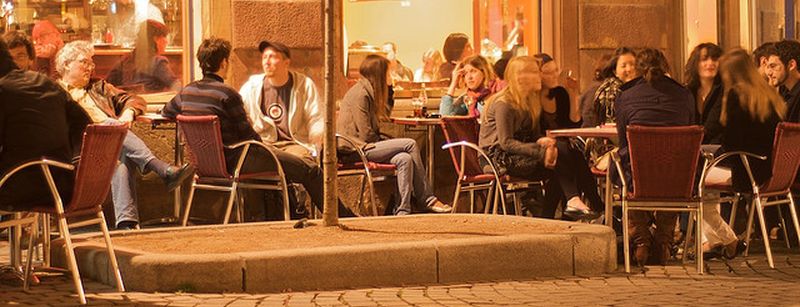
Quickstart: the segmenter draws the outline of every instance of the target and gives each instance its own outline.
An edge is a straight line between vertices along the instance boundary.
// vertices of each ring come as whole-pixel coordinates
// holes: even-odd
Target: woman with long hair
[[[419,148],[414,139],[406,138],[384,139],[380,132],[379,122],[388,118],[390,111],[387,104],[391,79],[389,72],[390,61],[379,55],[369,55],[362,63],[359,69],[361,77],[354,86],[349,89],[341,103],[337,124],[339,132],[352,138],[365,150],[366,158],[370,161],[381,163],[390,163],[396,165],[398,190],[400,194],[398,206],[394,210],[395,215],[404,215],[412,213],[412,196],[416,198],[418,207],[427,207],[430,211],[439,213],[450,212],[452,208],[438,200],[434,195],[430,182],[427,181],[425,165],[423,164]]]
[[[446,93],[441,99],[439,112],[443,115],[465,115],[478,116],[483,109],[484,101],[497,90],[496,78],[493,68],[485,58],[479,55],[475,55],[467,58],[462,62],[457,65],[455,70],[453,70],[450,85]],[[466,89],[466,93],[456,97],[455,91],[463,85]]]
[[[141,23],[135,47],[132,52],[120,61],[109,73],[106,79],[110,83],[124,88],[140,90],[144,92],[158,92],[172,90],[177,90],[180,85],[177,77],[170,67],[169,60],[163,55],[166,49],[169,30],[164,24],[154,20],[148,20]]]
[[[438,81],[440,77],[439,72],[440,67],[443,62],[442,56],[439,50],[433,49],[429,49],[423,54],[422,59],[423,66],[415,71],[414,76],[414,82],[431,82]]]
[[[612,58],[601,72],[600,77],[604,80],[597,89],[594,98],[594,102],[591,107],[583,110],[583,127],[593,127],[605,123],[615,123],[614,104],[621,92],[620,87],[625,83],[637,77],[635,66],[636,64],[636,53],[633,49],[626,47],[621,47],[616,49]],[[594,113],[586,115],[587,112]]]
[[[505,78],[507,86],[487,101],[486,109],[482,116],[479,144],[489,155],[494,163],[500,168],[500,172],[516,177],[534,180],[549,178],[560,190],[563,197],[567,202],[565,213],[575,218],[591,217],[595,215],[583,201],[580,195],[585,194],[592,203],[602,206],[602,201],[597,193],[595,183],[588,172],[587,163],[581,154],[569,149],[567,142],[558,142],[554,139],[545,136],[544,132],[548,127],[542,124],[542,109],[540,92],[542,88],[541,75],[538,62],[533,56],[513,57],[507,66]],[[555,210],[555,204],[551,203],[549,207]]]
[[[581,114],[577,92],[577,80],[570,78],[567,79],[567,83],[568,89],[559,84],[560,69],[557,64],[551,56],[545,53],[534,55],[540,62],[540,69],[542,78],[541,102],[543,110],[543,119],[550,129],[576,128],[581,126]]]
[[[719,153],[730,151],[744,151],[768,157],[766,161],[757,159],[750,159],[749,163],[754,178],[759,185],[771,177],[771,155],[775,131],[778,123],[782,120],[786,109],[784,101],[759,73],[748,53],[742,49],[734,49],[724,54],[720,59],[720,72],[723,88],[720,119],[723,128]],[[719,248],[719,254],[731,259],[746,248],[744,242],[739,240],[729,226],[716,214],[704,214],[704,221],[710,227],[704,227],[704,245],[706,249]],[[751,187],[750,180],[740,159],[734,158],[724,161],[723,165],[710,169],[706,179],[706,184],[731,183],[736,191],[749,191]],[[711,203],[712,208],[705,209],[717,212],[716,203]],[[705,218],[710,215],[711,219]]]
[[[721,111],[722,91],[722,82],[719,73],[719,58],[723,55],[723,50],[718,46],[712,43],[704,43],[695,47],[691,53],[684,70],[684,75],[686,78],[685,86],[689,89],[694,96],[696,104],[696,110],[695,119],[699,125],[703,125],[705,130],[703,144],[719,144],[721,141],[722,131],[722,127],[719,121],[719,116]]]

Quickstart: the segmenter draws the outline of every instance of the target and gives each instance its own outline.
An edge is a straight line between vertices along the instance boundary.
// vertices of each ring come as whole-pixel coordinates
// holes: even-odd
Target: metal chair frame
[[[382,170],[378,170],[370,168],[371,162],[366,159],[366,154],[361,147],[357,146],[354,140],[344,135],[336,133],[337,144],[340,140],[349,147],[355,150],[363,167],[361,168],[355,168],[341,169],[337,170],[337,177],[343,177],[360,176],[360,187],[358,203],[359,209],[362,205],[364,200],[363,196],[365,187],[368,186],[370,193],[370,200],[372,207],[372,212],[373,216],[379,216],[378,207],[375,194],[374,182],[382,182],[396,176],[395,166],[391,164],[385,164],[390,166],[394,169],[390,171]]]

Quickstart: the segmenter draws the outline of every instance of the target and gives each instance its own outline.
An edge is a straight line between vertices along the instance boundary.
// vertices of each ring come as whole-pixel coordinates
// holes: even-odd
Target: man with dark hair
[[[197,51],[197,59],[204,75],[202,80],[192,82],[182,89],[165,107],[162,111],[162,115],[169,118],[176,118],[178,114],[189,115],[215,115],[219,118],[223,144],[229,145],[248,140],[262,141],[262,137],[251,126],[244,108],[242,98],[236,90],[225,84],[222,76],[228,71],[231,45],[228,41],[217,38],[211,38],[203,41]],[[302,183],[312,195],[312,199],[322,198],[322,176],[318,166],[308,166],[298,156],[275,149],[274,151],[283,167],[288,181]],[[244,171],[253,172],[273,167],[269,154],[262,147],[252,147],[243,167]],[[226,162],[230,172],[235,167],[241,150],[231,150],[225,149]],[[353,215],[349,211],[340,206],[340,212],[346,215]],[[273,211],[265,207],[267,214]],[[317,207],[322,210],[321,201]]]
[[[757,48],[753,52],[753,56],[754,62],[759,72],[765,80],[770,81],[767,71],[767,64],[769,56],[777,55],[777,52],[775,48],[775,42],[768,42],[763,44]],[[772,84],[770,85],[777,86]]]
[[[4,38],[8,45],[9,51],[14,62],[18,68],[25,70],[32,70],[35,57],[34,47],[32,41],[24,33],[17,31],[6,32]]]
[[[42,74],[17,68],[4,40],[0,39],[0,174],[4,174],[21,163],[44,157],[63,162],[70,163],[75,155],[79,153],[80,143],[84,129],[91,122],[88,116],[60,86]],[[39,168],[29,168],[11,177],[0,189],[0,210],[9,211],[24,210],[34,205],[52,202],[52,195]],[[53,177],[65,202],[71,197],[72,173],[59,169],[53,169]]]
[[[769,55],[767,62],[767,71],[770,78],[775,80],[775,86],[779,86],[780,93],[784,98],[787,103],[787,113],[783,120],[793,122],[800,122],[800,67],[800,42],[792,40],[784,40],[774,44],[777,55]]]

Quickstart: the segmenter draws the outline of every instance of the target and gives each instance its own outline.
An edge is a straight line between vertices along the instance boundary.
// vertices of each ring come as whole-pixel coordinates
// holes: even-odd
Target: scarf
[[[494,82],[488,87],[482,86],[475,90],[467,89],[466,95],[469,97],[472,102],[468,106],[468,115],[473,116],[480,116],[480,113],[477,107],[478,103],[483,104],[484,100],[490,95],[494,93],[491,89]]]

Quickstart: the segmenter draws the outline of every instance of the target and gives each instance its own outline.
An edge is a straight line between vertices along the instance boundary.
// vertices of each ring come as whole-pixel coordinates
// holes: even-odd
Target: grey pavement
[[[698,275],[692,262],[684,266],[678,261],[668,266],[649,266],[646,271],[629,274],[618,272],[594,276],[537,278],[529,280],[505,281],[486,283],[475,283],[344,290],[336,291],[271,293],[255,294],[224,293],[220,294],[116,292],[113,287],[83,279],[89,305],[160,306],[545,306],[549,305],[572,306],[624,306],[659,305],[800,306],[800,253],[795,249],[788,252],[783,248],[775,248],[776,269],[770,269],[763,254],[759,252],[727,262],[708,261],[706,274]],[[19,286],[0,284],[0,305],[74,306],[78,303],[70,278],[60,275],[42,276],[42,281],[26,292]],[[8,245],[4,240],[0,245],[0,264],[8,264]]]

